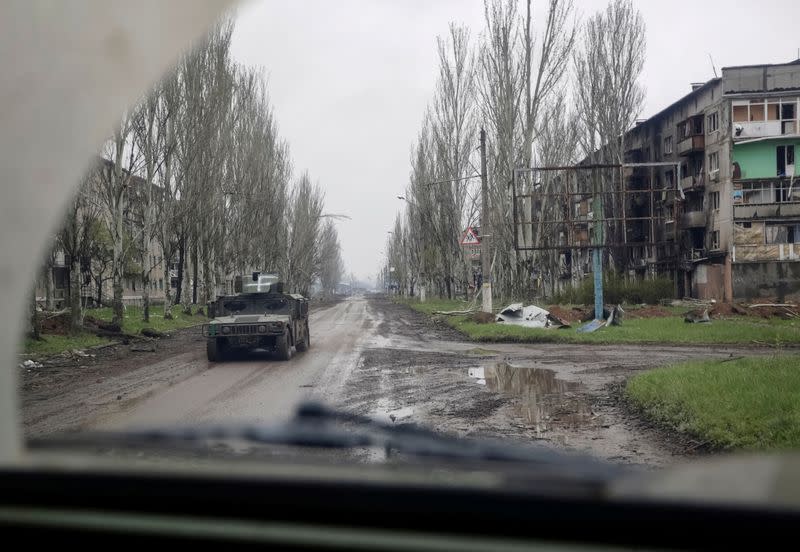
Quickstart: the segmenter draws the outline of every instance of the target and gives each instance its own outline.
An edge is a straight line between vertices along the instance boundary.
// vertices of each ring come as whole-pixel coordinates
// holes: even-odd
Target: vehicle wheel
[[[290,341],[290,335],[288,329],[285,329],[283,335],[276,338],[276,352],[279,359],[286,361],[290,360],[292,351],[292,347]]]
[[[219,362],[224,360],[226,351],[226,345],[223,339],[218,338],[216,339],[211,339],[207,340],[207,357],[210,362]]]
[[[304,334],[305,333],[304,339],[296,345],[297,351],[302,352],[307,351],[310,347],[310,336],[308,324],[306,322]]]

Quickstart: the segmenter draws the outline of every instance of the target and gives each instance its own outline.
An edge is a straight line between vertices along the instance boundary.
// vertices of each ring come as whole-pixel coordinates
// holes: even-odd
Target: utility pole
[[[486,133],[484,129],[480,130],[481,181],[481,193],[482,197],[481,214],[481,259],[482,281],[482,312],[492,313],[492,281],[491,272],[490,243],[491,234],[489,220],[490,215],[489,206],[489,199],[487,179],[486,140]]]

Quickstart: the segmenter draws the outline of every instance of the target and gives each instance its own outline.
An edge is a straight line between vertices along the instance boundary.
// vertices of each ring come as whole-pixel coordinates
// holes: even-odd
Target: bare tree
[[[319,187],[312,184],[309,173],[303,173],[292,193],[288,215],[289,237],[286,255],[286,281],[290,289],[298,293],[306,294],[314,279],[318,268],[318,248],[321,219],[324,197]]]
[[[582,143],[586,155],[596,162],[624,163],[624,134],[630,128],[641,111],[644,99],[644,90],[639,80],[644,65],[646,45],[644,20],[630,0],[612,0],[605,10],[590,17],[583,29],[584,41],[574,57],[576,97],[583,130]],[[606,236],[609,241],[619,243],[624,241],[624,229],[620,220],[624,212],[623,194],[616,194],[611,204],[605,206],[605,212],[615,220]],[[612,179],[603,178],[599,185],[603,191],[622,191],[622,174],[613,173]],[[618,249],[613,253],[617,271],[623,270],[625,263],[624,249]]]
[[[138,168],[139,154],[128,142],[132,128],[131,113],[126,113],[115,128],[112,139],[106,144],[104,153],[106,161],[101,161],[98,171],[98,196],[105,212],[103,218],[107,225],[113,246],[112,276],[113,294],[112,306],[113,314],[112,323],[121,326],[123,321],[123,280],[127,262],[125,245],[126,233],[126,217],[129,213],[129,199],[128,194],[133,176]]]
[[[335,224],[332,220],[327,220],[321,230],[319,244],[319,278],[323,296],[330,297],[335,294],[337,285],[341,280],[344,273],[344,266],[341,255],[341,248]]]
[[[439,77],[432,107],[431,131],[436,153],[435,173],[438,182],[433,189],[436,212],[437,231],[440,235],[446,292],[448,297],[453,297],[453,285],[457,278],[464,286],[466,278],[456,276],[464,264],[458,241],[465,222],[465,204],[469,182],[463,178],[476,172],[470,160],[476,142],[475,95],[475,77],[474,58],[470,46],[468,29],[451,24],[447,38],[438,38],[437,43],[439,58]]]

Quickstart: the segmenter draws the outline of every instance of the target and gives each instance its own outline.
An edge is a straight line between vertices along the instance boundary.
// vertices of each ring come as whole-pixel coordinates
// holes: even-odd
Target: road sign
[[[477,233],[472,227],[468,227],[462,236],[460,243],[463,246],[477,246],[481,243]]]

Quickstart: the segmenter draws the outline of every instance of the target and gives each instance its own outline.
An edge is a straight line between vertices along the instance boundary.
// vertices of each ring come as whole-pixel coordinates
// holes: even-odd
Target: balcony
[[[679,155],[683,156],[704,151],[705,147],[705,139],[704,135],[695,135],[693,136],[689,136],[678,142],[677,147],[677,151]]]
[[[703,174],[697,176],[685,176],[680,179],[680,183],[681,189],[685,192],[702,192],[705,187],[705,180]]]
[[[734,205],[734,219],[743,219],[747,220],[758,219],[766,219],[784,217],[800,217],[800,202],[782,202],[778,203],[769,203],[747,204]]]
[[[681,217],[681,227],[685,229],[692,228],[700,228],[706,226],[707,217],[705,211],[691,211],[684,213]]]

